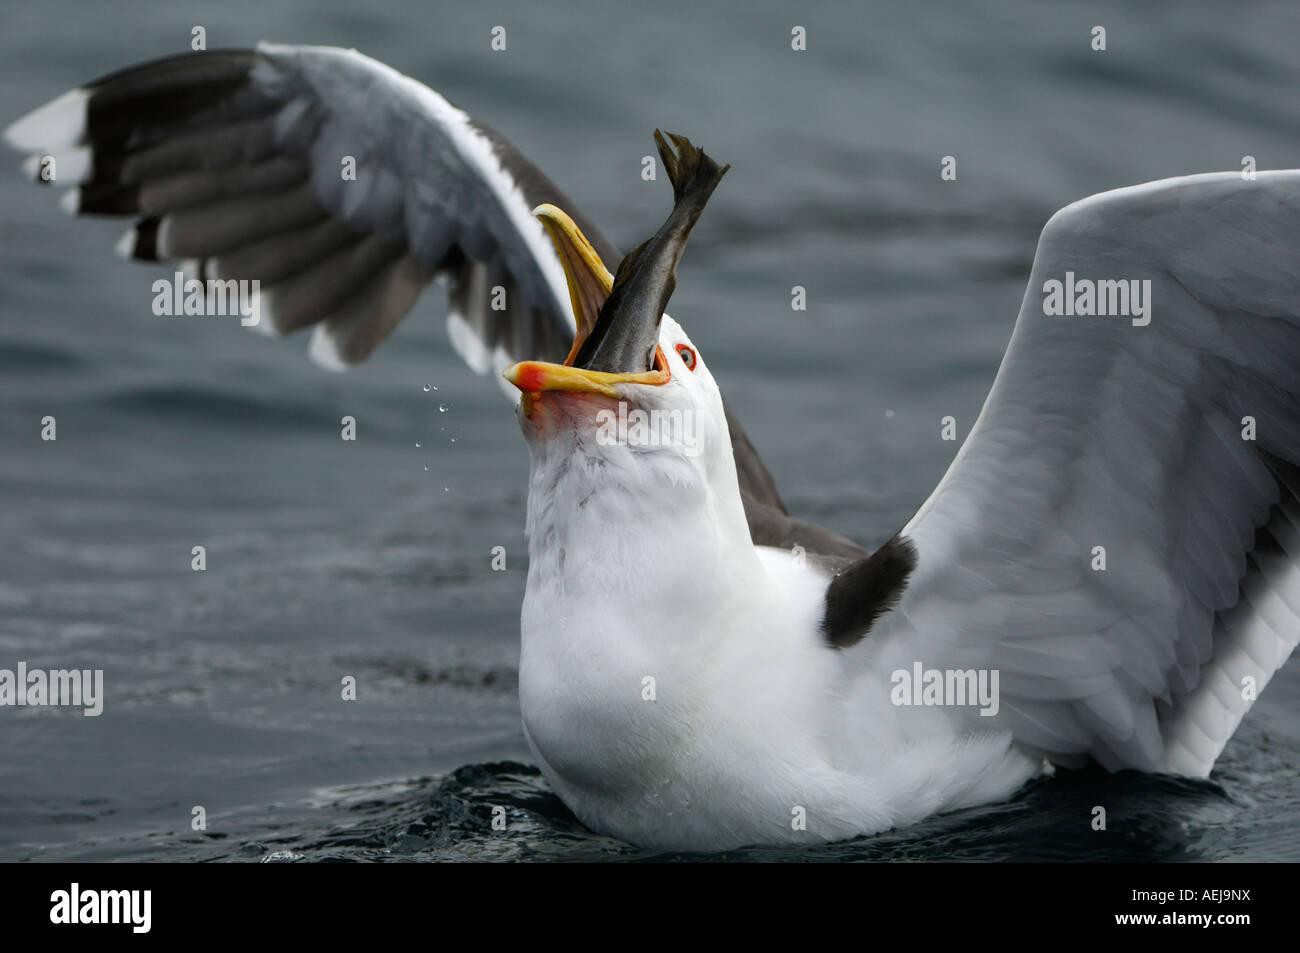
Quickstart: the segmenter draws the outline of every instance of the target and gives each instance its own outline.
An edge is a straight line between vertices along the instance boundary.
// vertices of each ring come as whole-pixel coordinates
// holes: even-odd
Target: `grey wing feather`
[[[1024,746],[1066,765],[1091,757],[1103,765],[1206,775],[1254,698],[1300,642],[1300,502],[1300,171],[1261,172],[1253,181],[1232,172],[1173,179],[1092,196],[1057,213],[1043,230],[1026,294],[1004,361],[978,420],[941,483],[902,532],[914,543],[919,561],[897,608],[877,622],[875,650],[902,667],[914,660],[953,669],[985,668],[1000,673],[1001,708],[995,716],[972,718],[984,728],[1004,727]],[[1090,316],[1053,313],[1044,298],[1069,275],[1088,282],[1121,281],[1146,299],[1146,315]],[[1117,284],[1108,286],[1111,303],[1122,301]]]

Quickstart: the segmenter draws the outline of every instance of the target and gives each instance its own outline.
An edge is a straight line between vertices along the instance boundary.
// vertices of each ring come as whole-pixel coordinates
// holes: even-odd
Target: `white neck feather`
[[[658,624],[689,622],[678,613],[701,611],[705,600],[716,605],[720,595],[749,581],[761,570],[749,535],[729,446],[724,460],[710,472],[695,461],[664,451],[650,451],[622,446],[599,446],[575,432],[534,443],[527,523],[530,551],[530,586],[559,587],[567,601],[605,603],[608,594],[617,593],[626,614],[632,617],[654,616]]]

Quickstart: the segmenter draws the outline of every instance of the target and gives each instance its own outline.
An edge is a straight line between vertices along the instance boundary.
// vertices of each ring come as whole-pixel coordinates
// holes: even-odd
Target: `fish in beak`
[[[690,233],[714,190],[730,166],[720,166],[684,137],[668,134],[669,143],[657,129],[653,135],[662,161],[674,188],[674,208],[656,234],[623,259],[613,276],[569,216],[553,205],[541,205],[534,211],[552,239],[564,269],[576,323],[575,341],[563,365],[528,360],[509,367],[503,375],[528,396],[551,390],[582,391],[617,397],[619,384],[664,385],[670,378],[667,363],[657,344],[662,316],[675,286],[675,270]]]

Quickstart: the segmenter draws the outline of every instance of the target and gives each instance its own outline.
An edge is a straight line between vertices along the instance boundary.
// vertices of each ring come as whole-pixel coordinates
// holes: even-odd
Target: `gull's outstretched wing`
[[[989,668],[1000,672],[1000,713],[973,722],[1010,728],[1018,743],[1067,765],[1090,755],[1103,765],[1206,775],[1256,695],[1300,640],[1300,257],[1300,171],[1261,173],[1252,181],[1232,172],[1167,180],[1092,196],[1055,214],[1042,233],[1025,298],[1005,358],[980,416],[940,484],[901,533],[914,544],[918,561],[898,604],[863,643],[897,664],[956,669]],[[1149,306],[1149,318],[1084,316],[1087,281],[1110,311],[1122,310],[1124,288],[1100,281],[1150,282],[1127,287],[1130,311]],[[1053,280],[1079,305],[1058,316]]]
[[[458,353],[479,373],[502,369],[518,359],[542,356],[563,360],[573,338],[573,317],[562,267],[532,208],[549,201],[569,210],[601,253],[615,251],[546,177],[504,140],[430,89],[353,50],[261,44],[258,49],[193,53],[132,67],[65,94],[11,125],[4,134],[14,148],[55,156],[55,184],[72,186],[63,205],[78,213],[137,217],[118,249],[142,261],[187,261],[201,277],[260,280],[262,321],[281,334],[312,327],[312,357],[332,367],[362,362],[410,310],[421,290],[435,277],[446,276],[452,300],[447,330]]]
[[[446,277],[450,291],[449,335],[455,349],[476,372],[494,374],[512,400],[518,395],[499,372],[520,359],[564,360],[574,337],[574,320],[562,266],[532,208],[549,202],[570,213],[605,262],[619,262],[621,254],[551,181],[509,143],[425,86],[353,50],[263,44],[252,50],[195,52],[133,67],[71,91],[12,124],[4,134],[11,145],[32,154],[34,175],[44,154],[55,157],[55,185],[72,186],[63,203],[76,213],[137,217],[119,247],[125,256],[144,261],[185,261],[200,277],[260,280],[262,324],[281,334],[313,327],[311,355],[329,367],[362,362],[410,310],[420,292],[434,277]],[[768,472],[740,426],[729,414],[741,486],[757,543],[806,543],[813,552],[861,553],[854,543],[787,515]],[[355,161],[355,178],[344,176],[346,156]]]

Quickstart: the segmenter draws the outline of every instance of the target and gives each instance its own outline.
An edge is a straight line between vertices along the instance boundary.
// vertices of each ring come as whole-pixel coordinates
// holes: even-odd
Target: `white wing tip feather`
[[[452,311],[447,316],[447,332],[453,348],[471,370],[480,376],[488,373],[493,365],[492,355],[473,332],[469,325],[460,314]]]
[[[516,386],[504,377],[504,371],[515,363],[502,347],[497,347],[493,353],[493,377],[507,398],[513,401],[518,401],[521,393]]]
[[[114,248],[117,255],[124,259],[129,259],[133,257],[136,246],[137,236],[134,226],[125,231],[116,242]]]
[[[16,120],[4,130],[4,137],[10,146],[21,151],[31,151],[75,145],[81,142],[85,135],[87,106],[90,96],[89,90],[79,87],[68,91]]]
[[[317,365],[329,370],[337,372],[348,370],[349,365],[343,361],[338,348],[326,325],[322,323],[317,325],[313,331],[309,347],[309,356]]]
[[[259,319],[257,323],[249,326],[257,333],[268,338],[276,338],[281,336],[277,330],[274,318],[276,290],[272,288],[265,290],[260,290],[258,296]],[[214,267],[214,273],[220,269],[219,264]],[[314,337],[310,349],[315,347]]]
[[[90,179],[93,168],[93,158],[91,149],[83,147],[69,146],[60,148],[57,154],[39,151],[31,153],[22,163],[22,170],[24,177],[30,180],[40,180],[43,185],[59,187],[83,183]],[[51,169],[52,177],[48,179],[42,179],[41,174],[43,162],[48,157],[55,160]]]

